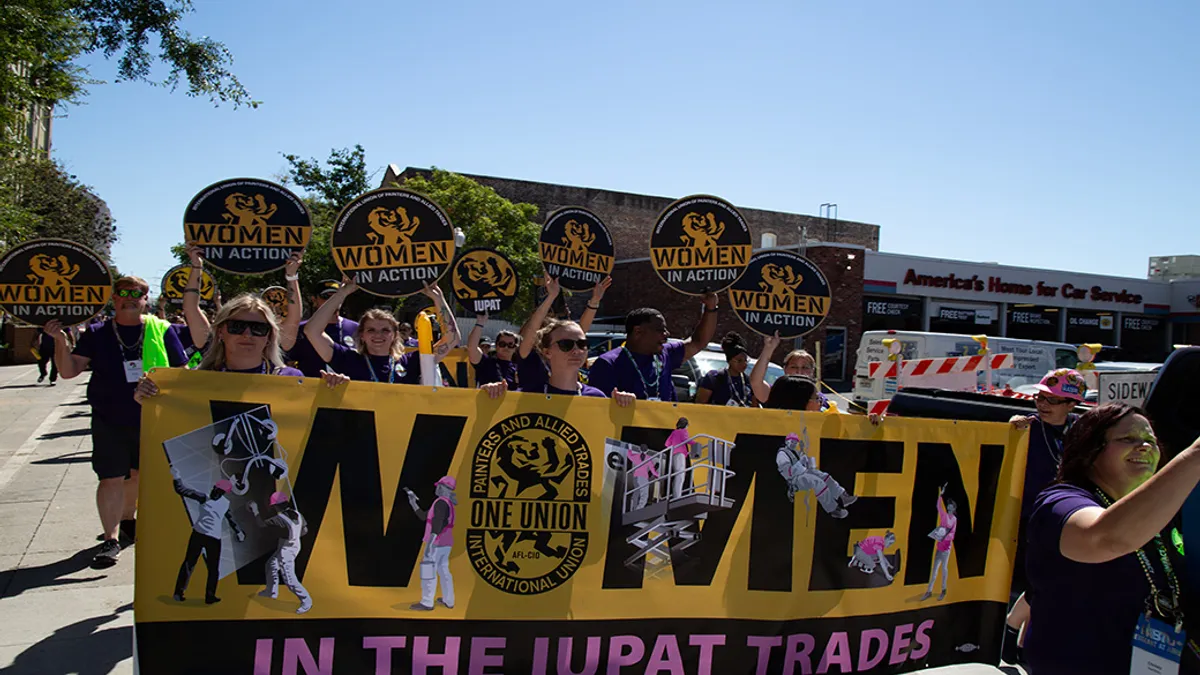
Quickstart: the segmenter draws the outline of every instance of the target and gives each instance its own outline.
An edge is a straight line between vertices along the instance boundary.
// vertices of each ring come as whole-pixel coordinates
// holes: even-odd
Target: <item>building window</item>
[[[774,248],[777,244],[777,237],[775,233],[769,232],[764,232],[761,236],[761,248]]]

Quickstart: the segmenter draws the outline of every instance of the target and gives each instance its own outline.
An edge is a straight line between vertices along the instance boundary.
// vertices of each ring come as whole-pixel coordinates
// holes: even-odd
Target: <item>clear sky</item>
[[[564,2],[337,2],[298,0],[205,0],[185,24],[192,32],[224,41],[235,56],[234,70],[263,106],[237,111],[142,84],[120,83],[94,87],[86,105],[70,108],[54,126],[53,154],[109,203],[120,231],[114,255],[119,268],[156,281],[172,264],[168,248],[181,240],[183,209],[198,190],[224,177],[279,177],[285,152],[325,158],[331,149],[363,144],[372,171],[396,164],[675,197],[704,191],[750,207],[816,215],[822,202],[837,202],[840,218],[880,224],[882,251],[1144,278],[1150,255],[1200,253],[1196,213],[1200,212],[1200,3],[1184,0],[1143,3],[1083,0],[991,2]],[[114,65],[99,58],[88,60],[94,77],[112,80]]]

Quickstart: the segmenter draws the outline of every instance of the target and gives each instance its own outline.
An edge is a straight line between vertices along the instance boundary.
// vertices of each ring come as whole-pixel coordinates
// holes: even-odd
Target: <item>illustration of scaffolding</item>
[[[646,568],[654,572],[667,568],[684,551],[699,542],[701,536],[700,523],[710,513],[732,507],[734,502],[725,496],[725,484],[735,473],[728,468],[734,443],[710,435],[700,434],[671,446],[643,455],[639,447],[625,444],[630,456],[641,461],[631,461],[626,474],[625,491],[622,497],[622,524],[637,527],[636,531],[625,540],[638,549],[623,562],[631,568],[644,559]]]

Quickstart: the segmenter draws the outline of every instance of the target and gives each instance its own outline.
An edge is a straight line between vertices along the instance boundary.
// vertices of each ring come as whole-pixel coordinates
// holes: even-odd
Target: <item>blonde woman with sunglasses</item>
[[[610,397],[598,388],[582,383],[579,378],[580,370],[586,362],[588,344],[585,333],[578,323],[571,321],[552,320],[537,332],[536,347],[549,368],[548,380],[538,388],[523,387],[520,391],[527,393],[537,393],[570,396]],[[498,397],[509,388],[504,380],[482,386],[492,399]],[[630,405],[637,397],[633,394],[614,390],[610,393],[613,400],[622,407]]]

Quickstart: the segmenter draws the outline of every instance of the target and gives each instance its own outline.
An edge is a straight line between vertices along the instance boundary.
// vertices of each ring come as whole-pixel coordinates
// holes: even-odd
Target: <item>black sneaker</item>
[[[42,375],[38,377],[37,383],[42,383],[45,381],[46,377],[45,375]]]
[[[210,605],[215,604],[221,602],[221,598],[214,596],[207,596],[205,599],[205,604]]]
[[[115,565],[119,558],[121,550],[119,543],[115,540],[105,540],[96,554],[93,559],[93,565],[100,567],[109,567]]]
[[[129,545],[136,542],[136,519],[129,519],[120,521],[119,530],[120,538],[127,541]]]

